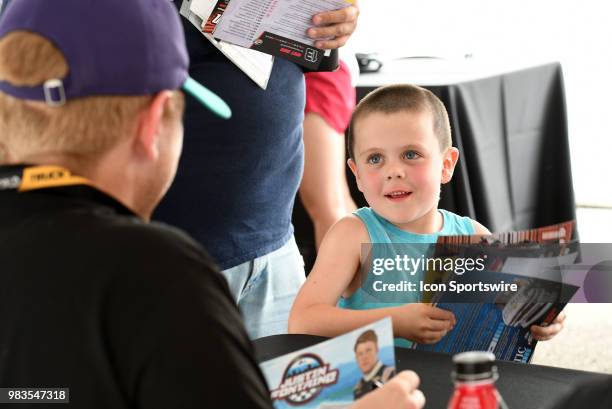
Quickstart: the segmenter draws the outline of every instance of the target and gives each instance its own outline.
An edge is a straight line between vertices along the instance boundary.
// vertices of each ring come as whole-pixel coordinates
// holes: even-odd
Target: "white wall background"
[[[508,60],[561,61],[564,71],[567,99],[574,184],[578,204],[612,206],[612,113],[610,109],[612,94],[612,14],[608,12],[609,2],[602,0],[587,1],[561,0],[360,0],[361,15],[359,28],[352,41],[355,51],[378,51],[388,56],[435,55],[452,57],[470,53],[476,58]]]

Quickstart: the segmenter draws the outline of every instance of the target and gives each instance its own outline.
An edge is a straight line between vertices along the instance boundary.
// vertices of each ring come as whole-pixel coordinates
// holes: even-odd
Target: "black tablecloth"
[[[418,84],[429,89],[441,99],[449,112],[454,144],[460,151],[460,158],[452,181],[443,187],[439,207],[477,220],[494,232],[540,227],[576,218],[571,172],[563,78],[560,64],[552,63],[517,71],[445,85]],[[296,239],[309,267],[314,256],[312,225],[301,204],[296,200],[293,222],[296,230]],[[353,176],[349,174],[348,178],[352,194],[358,206],[365,206],[366,202],[356,187]],[[357,87],[358,100],[377,87]]]
[[[611,377],[607,375],[536,365],[531,365],[498,361],[499,377],[497,384],[499,390],[510,409],[527,409],[546,408],[567,393],[575,386],[583,382]],[[453,385],[450,377],[452,369],[451,355],[444,354],[396,348],[396,360],[398,370],[409,369],[416,371],[422,379],[420,388],[426,396],[427,401],[426,408],[431,409],[445,409],[453,389]],[[260,362],[315,344],[326,338],[306,335],[279,335],[259,339],[254,341],[257,357]]]

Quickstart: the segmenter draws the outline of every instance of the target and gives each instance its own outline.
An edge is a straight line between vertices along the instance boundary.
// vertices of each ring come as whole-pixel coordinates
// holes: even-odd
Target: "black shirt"
[[[0,186],[0,387],[70,387],[70,407],[91,409],[100,408],[271,408],[267,390],[237,309],[230,297],[226,283],[200,247],[182,232],[156,223],[146,224],[115,200],[95,189],[81,185],[34,190],[22,193]],[[0,167],[0,174],[9,168]]]

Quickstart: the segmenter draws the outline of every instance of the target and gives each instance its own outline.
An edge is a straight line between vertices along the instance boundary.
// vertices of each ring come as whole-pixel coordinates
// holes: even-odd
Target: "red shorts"
[[[327,123],[339,133],[343,134],[349,124],[352,112],[356,103],[356,94],[355,89],[351,84],[351,79],[350,72],[347,65],[342,61],[340,61],[340,67],[334,72],[314,72],[305,74],[306,94],[306,98],[305,113],[315,113],[321,115]]]

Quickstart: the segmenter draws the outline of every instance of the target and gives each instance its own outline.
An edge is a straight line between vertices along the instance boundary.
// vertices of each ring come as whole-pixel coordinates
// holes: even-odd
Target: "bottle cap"
[[[454,379],[458,381],[476,381],[490,379],[497,380],[497,368],[495,364],[495,357],[492,353],[483,351],[468,351],[453,356],[453,361],[455,368],[453,375]]]

